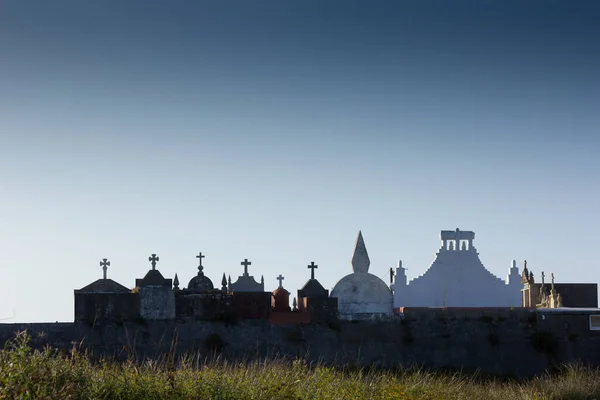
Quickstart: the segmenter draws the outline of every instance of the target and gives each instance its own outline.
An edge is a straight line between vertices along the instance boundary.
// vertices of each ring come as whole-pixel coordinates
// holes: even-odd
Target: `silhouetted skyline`
[[[410,280],[423,273],[434,259],[440,230],[457,228],[476,231],[475,245],[486,268],[504,279],[513,258],[521,269],[524,258],[535,274],[554,272],[557,282],[600,282],[595,249],[599,217],[600,87],[600,6],[594,1],[323,2],[237,1],[5,1],[0,6],[0,283],[0,319],[16,314],[15,321],[72,320],[73,291],[103,276],[98,260],[109,258],[108,277],[130,287],[151,268],[146,259],[152,252],[160,256],[158,267],[165,277],[187,281],[197,273],[196,253],[205,253],[203,272],[217,284],[223,275],[241,275],[240,260],[251,260],[250,274],[265,277],[265,290],[275,290],[279,273],[285,276],[284,286],[294,295],[310,276],[307,266],[313,260],[319,267],[315,274],[327,290],[349,272],[355,236],[362,230],[371,261],[370,272],[388,281],[388,270],[401,258]]]

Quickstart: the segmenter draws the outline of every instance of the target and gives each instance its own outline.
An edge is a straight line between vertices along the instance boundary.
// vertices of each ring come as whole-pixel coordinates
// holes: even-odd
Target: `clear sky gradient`
[[[597,253],[600,197],[600,5],[595,1],[209,1],[81,1],[5,0],[0,3],[0,319],[8,321],[69,321],[73,319],[73,291],[101,277],[100,258],[111,260],[108,276],[129,287],[147,272],[151,252],[160,255],[159,270],[168,278],[178,273],[183,288],[197,272],[197,251],[206,254],[204,271],[219,287],[223,272],[235,279],[243,271],[240,260],[251,259],[250,273],[258,279],[264,274],[266,289],[277,288],[276,275],[285,275],[284,286],[294,294],[311,275],[306,264],[317,262],[316,277],[329,289],[351,270],[350,262],[357,233],[361,228],[371,260],[370,272],[388,281],[388,270],[401,258],[411,279],[423,273],[434,259],[440,229],[475,230],[475,244],[487,269],[504,279],[512,259],[526,260],[538,279],[542,270],[563,282],[600,282]]]

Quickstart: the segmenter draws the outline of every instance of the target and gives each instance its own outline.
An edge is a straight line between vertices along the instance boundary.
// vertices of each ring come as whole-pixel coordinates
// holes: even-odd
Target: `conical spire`
[[[354,273],[367,273],[370,265],[370,261],[363,238],[361,230],[359,232],[352,260],[352,265]]]
[[[176,273],[174,277],[173,286],[174,286],[174,290],[179,290],[179,281],[177,273]]]
[[[225,273],[223,273],[223,276],[221,284],[222,284],[222,291],[226,292],[227,290],[227,281]]]

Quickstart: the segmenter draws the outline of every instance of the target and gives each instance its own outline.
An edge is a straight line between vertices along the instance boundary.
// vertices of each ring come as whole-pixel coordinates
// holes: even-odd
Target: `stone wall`
[[[381,366],[386,368],[417,366],[429,368],[447,368],[523,377],[541,373],[563,363],[579,361],[600,367],[600,331],[589,330],[589,314],[600,314],[599,310],[558,312],[543,310],[513,309],[418,309],[404,309],[402,315],[391,316],[384,320],[334,321],[327,325],[272,325],[265,320],[213,322],[193,321],[182,323],[171,321],[142,321],[93,325],[78,323],[36,324],[0,324],[0,345],[20,330],[29,329],[35,346],[40,347],[47,344],[66,349],[72,348],[72,342],[79,343],[93,354],[120,357],[157,357],[169,350],[171,344],[175,344],[179,354],[197,352],[204,356],[218,352],[225,358],[253,359],[279,355],[304,358],[311,362],[320,362],[337,365]]]
[[[186,290],[175,292],[176,310],[177,320],[217,320],[225,318],[233,314],[232,306],[233,296],[225,293],[194,293]]]
[[[74,311],[75,321],[79,321],[93,323],[96,321],[102,321],[106,320],[115,321],[129,321],[137,319],[140,314],[140,302],[139,295],[135,293],[75,293],[75,297],[74,301],[75,307]]]
[[[140,301],[140,315],[143,319],[152,320],[171,320],[176,318],[175,301],[174,291],[168,286],[149,285],[140,287],[139,291]]]

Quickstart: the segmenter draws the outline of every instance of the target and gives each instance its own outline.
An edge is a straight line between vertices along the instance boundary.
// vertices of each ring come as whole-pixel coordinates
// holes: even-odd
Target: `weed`
[[[600,370],[577,365],[563,366],[555,374],[547,374],[526,380],[506,379],[448,371],[428,371],[420,369],[400,369],[387,371],[375,368],[364,369],[355,364],[344,368],[336,368],[323,364],[313,365],[304,360],[279,358],[242,363],[230,363],[220,358],[207,360],[200,354],[190,354],[176,358],[171,351],[155,361],[136,361],[132,359],[119,363],[110,359],[93,360],[86,353],[75,347],[69,352],[59,352],[51,348],[36,351],[29,347],[30,336],[25,332],[20,332],[0,350],[0,399],[31,399],[35,398],[54,399],[98,399],[102,398],[129,399],[308,399],[428,399],[432,400],[487,399],[493,400],[542,399],[600,399]],[[541,331],[537,340],[541,343],[553,342]],[[213,333],[211,341],[219,342],[220,336]]]

